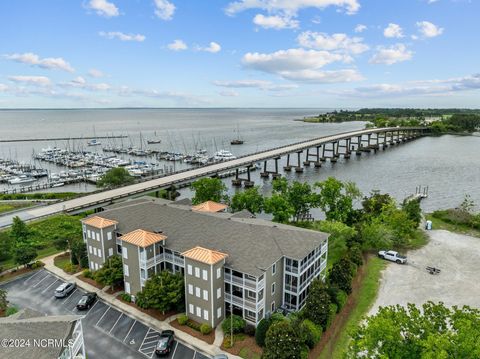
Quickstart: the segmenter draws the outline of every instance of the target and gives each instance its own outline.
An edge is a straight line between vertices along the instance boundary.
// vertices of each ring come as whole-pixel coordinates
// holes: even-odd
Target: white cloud
[[[298,43],[302,46],[307,48],[311,48],[319,50],[337,51],[338,50],[346,53],[357,54],[363,53],[369,49],[368,45],[364,44],[362,38],[356,37],[350,38],[345,34],[339,33],[330,35],[329,34],[307,31],[300,34],[297,38]]]
[[[238,97],[239,95],[239,93],[233,90],[226,90],[225,91],[221,91],[218,93],[222,96],[227,97]]]
[[[360,33],[366,30],[367,28],[367,26],[362,24],[358,24],[355,28],[354,30],[356,33]]]
[[[413,81],[400,84],[377,84],[369,86],[359,87],[352,90],[341,91],[338,94],[356,97],[363,97],[367,98],[376,97],[382,98],[386,96],[398,97],[401,96],[415,96],[422,95],[426,96],[431,95],[443,95],[466,91],[476,90],[480,90],[480,74],[476,74],[457,78],[452,78],[440,80]]]
[[[423,37],[430,38],[438,36],[442,34],[444,30],[445,29],[441,28],[434,24],[430,22],[426,21],[420,21],[422,22],[417,22],[416,24],[419,30]]]
[[[219,53],[217,52],[221,51],[221,45],[215,42],[210,42],[209,46],[207,47],[199,47],[198,45],[196,49],[199,51],[203,51],[213,53]]]
[[[260,9],[265,10],[271,13],[279,12],[291,16],[295,16],[299,10],[306,8],[315,8],[322,9],[331,6],[335,6],[345,10],[349,14],[353,14],[357,12],[361,6],[358,0],[238,0],[229,4],[225,10],[228,15],[232,15],[250,9]]]
[[[166,0],[154,0],[155,6],[155,15],[161,19],[164,20],[171,20],[173,17],[176,8],[174,4]]]
[[[168,49],[175,51],[180,51],[188,49],[188,47],[185,42],[179,39],[176,39],[171,43],[167,45]]]
[[[139,34],[127,34],[120,32],[105,32],[101,31],[100,33],[99,31],[99,35],[108,39],[118,39],[122,41],[131,41],[142,42],[147,38],[143,35]]]
[[[9,76],[8,79],[13,82],[18,83],[31,85],[40,86],[47,86],[51,85],[51,82],[49,78],[44,76],[22,76],[18,75],[20,76]]]
[[[298,88],[298,85],[294,84],[275,84],[269,81],[261,80],[238,80],[234,81],[215,81],[213,82],[216,86],[228,88],[257,88],[262,90],[273,91],[283,91],[292,90]]]
[[[370,63],[377,64],[382,64],[391,65],[400,62],[406,61],[411,59],[413,55],[412,51],[408,50],[404,44],[398,44],[388,47],[380,46],[376,54],[370,59]]]
[[[0,92],[6,92],[8,90],[8,86],[4,84],[0,83]]]
[[[268,73],[276,74],[285,79],[302,82],[317,83],[346,82],[359,80],[363,78],[355,69],[347,69],[332,71],[320,71],[319,69],[330,63],[349,60],[349,56],[325,51],[299,49],[280,50],[276,52],[267,54],[257,53],[248,53],[244,55],[242,62],[245,67]]]
[[[110,2],[106,0],[90,0],[87,6],[89,8],[93,10],[99,15],[107,17],[114,17],[119,15],[119,10],[114,3]]]
[[[274,15],[270,16],[265,16],[261,14],[257,14],[253,19],[253,23],[266,29],[273,29],[277,30],[284,29],[298,28],[299,24],[298,20],[294,20],[290,17]]]
[[[36,66],[47,69],[54,69],[61,70],[69,72],[73,72],[75,71],[69,63],[62,58],[41,58],[37,55],[33,53],[28,53],[18,54],[14,54],[4,55],[5,58],[11,60],[22,63],[28,64],[34,66]]]
[[[91,69],[88,71],[88,75],[91,77],[95,78],[99,78],[104,77],[104,75],[102,71],[95,69]]]
[[[91,91],[106,91],[111,89],[111,85],[104,83],[88,83],[83,77],[79,76],[66,83],[62,83],[58,84],[60,87],[69,88],[74,88],[86,90]]]
[[[384,36],[388,38],[401,38],[404,36],[403,33],[403,29],[397,24],[393,23],[389,23],[389,24],[384,30]]]
[[[439,0],[427,0],[428,4],[432,4],[437,2]]]

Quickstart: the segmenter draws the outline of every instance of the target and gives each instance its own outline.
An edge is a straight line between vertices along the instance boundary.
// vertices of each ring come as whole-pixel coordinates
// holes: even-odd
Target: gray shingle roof
[[[219,215],[192,211],[186,207],[147,202],[136,205],[104,211],[98,215],[104,218],[117,220],[119,223],[117,227],[118,232],[124,234],[137,229],[142,229],[150,231],[161,231],[168,237],[165,244],[167,248],[181,253],[196,246],[200,246],[229,254],[226,264],[233,269],[253,275],[259,276],[276,261],[284,255],[296,259],[302,259],[328,238],[328,234],[286,225],[280,225],[269,221],[250,218],[231,218],[231,214],[223,213]]]
[[[29,312],[12,317],[0,318],[0,338],[29,340],[30,346],[22,348],[14,347],[1,348],[0,355],[1,359],[9,359],[28,358],[47,359],[58,358],[63,349],[58,347],[50,346],[42,347],[33,345],[34,340],[47,339],[62,339],[66,340],[70,336],[76,321],[82,317],[71,315],[31,317],[32,313]]]

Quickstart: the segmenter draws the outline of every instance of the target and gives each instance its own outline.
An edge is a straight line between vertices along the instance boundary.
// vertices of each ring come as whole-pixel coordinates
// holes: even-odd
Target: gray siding
[[[129,243],[122,241],[122,256],[123,264],[128,266],[128,275],[126,275],[124,266],[124,281],[130,285],[130,294],[135,295],[141,290],[140,274],[139,253],[139,247]],[[124,255],[126,250],[128,259]]]
[[[284,271],[283,264],[283,256],[275,262],[276,267],[275,270],[275,274],[272,274],[272,269],[273,265],[268,268],[265,273],[266,280],[265,285],[265,313],[271,312],[271,308],[272,302],[275,302],[275,309],[283,305],[283,275]],[[275,291],[272,296],[272,284],[275,283]]]
[[[109,248],[112,248],[114,255],[115,253],[114,225],[103,229],[99,229],[88,225],[84,225],[85,229],[83,233],[85,242],[86,242],[89,261],[90,265],[90,269],[95,270],[101,268],[104,264],[106,259],[109,255]],[[107,233],[112,231],[112,240],[107,240]]]

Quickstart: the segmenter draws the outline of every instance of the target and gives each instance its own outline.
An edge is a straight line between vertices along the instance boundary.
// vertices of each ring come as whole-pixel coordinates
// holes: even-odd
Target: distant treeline
[[[410,126],[431,126],[435,133],[458,132],[474,132],[480,128],[480,110],[468,109],[425,109],[391,108],[365,108],[355,111],[343,110],[330,112],[313,117],[302,119],[306,122],[335,123],[353,121],[364,121],[368,122],[367,127]]]

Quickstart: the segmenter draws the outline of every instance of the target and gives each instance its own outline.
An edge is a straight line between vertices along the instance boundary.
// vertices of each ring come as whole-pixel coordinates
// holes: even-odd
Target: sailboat
[[[157,138],[157,136],[156,131],[154,132],[155,138],[151,139],[149,139],[147,140],[147,144],[159,144],[161,143],[161,139]]]
[[[97,146],[101,145],[101,142],[96,139],[95,126],[93,126],[94,138],[87,142],[87,145],[90,146]]]
[[[240,137],[240,133],[238,123],[237,126],[237,138],[230,141],[231,145],[240,145],[244,144],[244,142]]]

